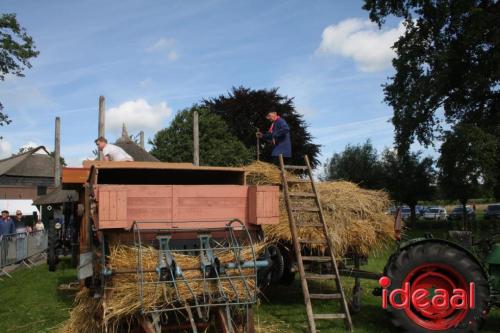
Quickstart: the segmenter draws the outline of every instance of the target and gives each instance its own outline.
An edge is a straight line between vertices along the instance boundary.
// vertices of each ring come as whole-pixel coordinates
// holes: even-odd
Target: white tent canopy
[[[36,206],[32,206],[33,202],[32,200],[0,200],[0,210],[8,210],[10,214],[10,215],[14,215],[17,210],[21,210],[24,216],[25,215],[32,215],[34,211],[35,213],[36,211],[39,216],[39,212]]]

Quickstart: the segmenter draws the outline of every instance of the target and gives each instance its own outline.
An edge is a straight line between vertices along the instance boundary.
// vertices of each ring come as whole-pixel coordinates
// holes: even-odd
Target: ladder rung
[[[319,244],[328,245],[328,241],[323,239],[324,240],[318,239],[319,240],[307,239],[300,239],[299,242],[303,244]]]
[[[305,277],[308,280],[333,280],[337,278],[334,274],[313,274],[309,273],[311,274],[306,274]]]
[[[341,295],[340,293],[336,293],[334,294],[310,294],[310,298],[313,299],[324,300],[328,300],[341,299]]]
[[[317,207],[292,207],[291,210],[294,211],[313,212],[319,212],[319,208]]]
[[[333,259],[331,257],[325,256],[302,256],[302,260],[304,261],[308,261],[325,262],[329,262]]]
[[[346,317],[347,316],[343,313],[338,313],[334,314],[314,314],[314,319],[317,320],[322,320],[339,319],[345,319]]]
[[[306,166],[290,165],[284,165],[285,170],[286,169],[295,170],[306,170],[309,168]]]
[[[323,224],[321,223],[296,223],[296,226],[301,227],[323,227]]]
[[[294,197],[311,198],[315,198],[315,194],[314,193],[302,192],[290,192],[289,195],[290,197]]]

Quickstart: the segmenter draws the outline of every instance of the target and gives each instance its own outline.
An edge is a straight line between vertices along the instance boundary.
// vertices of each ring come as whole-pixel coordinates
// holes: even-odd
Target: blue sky
[[[8,156],[24,145],[41,144],[53,149],[53,118],[60,115],[62,122],[62,154],[71,165],[79,165],[82,159],[92,156],[93,140],[97,135],[98,95],[105,95],[108,115],[106,136],[113,141],[119,135],[122,121],[126,123],[131,134],[143,130],[150,139],[158,129],[168,126],[175,112],[201,100],[226,93],[232,87],[241,85],[256,89],[278,87],[281,93],[295,98],[296,107],[304,116],[316,141],[322,145],[323,160],[349,143],[360,143],[370,138],[379,151],[392,144],[391,109],[384,104],[381,85],[392,72],[390,64],[392,53],[389,47],[401,32],[397,21],[391,21],[381,30],[367,20],[367,13],[361,9],[362,1],[177,1],[35,1],[3,0],[0,4],[0,13],[15,12],[20,22],[33,37],[40,54],[24,78],[10,77],[0,84],[0,98],[13,123],[1,129],[0,156]]]

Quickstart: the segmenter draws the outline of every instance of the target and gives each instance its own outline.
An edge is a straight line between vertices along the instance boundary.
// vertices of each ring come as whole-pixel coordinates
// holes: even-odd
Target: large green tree
[[[347,145],[344,151],[340,153],[335,153],[327,162],[325,166],[325,174],[324,178],[327,180],[333,180],[342,179],[356,183],[363,187],[373,189],[379,189],[383,187],[383,182],[382,167],[378,157],[378,153],[368,139],[364,144],[352,145]]]
[[[498,158],[496,153],[498,149],[498,141],[493,135],[486,133],[481,129],[473,125],[466,125],[462,124],[456,126],[453,130],[447,131],[444,137],[444,141],[440,149],[441,155],[438,161],[440,169],[439,178],[440,186],[447,197],[451,199],[458,199],[462,205],[464,212],[463,217],[465,218],[466,205],[469,199],[479,194],[482,186],[486,183],[491,182],[495,175],[495,166],[498,162]]]
[[[150,142],[152,146],[151,154],[162,161],[171,162],[193,162],[193,112],[198,110],[199,116],[200,150],[200,165],[223,166],[238,166],[248,163],[251,159],[251,153],[230,131],[227,125],[222,118],[203,107],[197,106],[180,111],[171,122],[170,126],[157,132],[154,137]]]
[[[314,167],[319,164],[318,158],[320,146],[312,142],[313,138],[308,129],[308,126],[304,120],[302,115],[296,111],[292,98],[279,94],[277,88],[268,90],[263,89],[259,90],[254,90],[247,88],[239,87],[224,95],[204,101],[204,105],[212,112],[222,117],[229,126],[230,132],[235,136],[249,149],[255,153],[256,148],[256,138],[255,134],[257,129],[263,132],[267,131],[271,124],[265,118],[269,111],[274,110],[287,121],[291,131],[292,152],[293,156],[291,160],[291,164],[304,164],[303,156],[307,153]],[[272,145],[266,144],[261,155],[261,159],[267,161],[271,161],[271,156]]]
[[[395,73],[384,86],[385,100],[395,110],[392,120],[395,127],[395,142],[399,152],[408,152],[412,143],[416,140],[425,146],[430,145],[443,134],[444,129],[462,123],[474,125],[493,135],[500,141],[500,3],[495,0],[365,0],[363,8],[369,12],[370,19],[382,26],[388,16],[402,18],[405,32],[394,45],[396,56],[393,62]],[[494,186],[496,196],[500,201],[500,180]],[[496,178],[500,179],[500,160],[496,166]],[[497,152],[500,156],[500,147]]]
[[[39,54],[35,47],[32,37],[28,35],[25,29],[21,27],[16,17],[16,14],[0,14],[0,80],[3,82],[8,74],[20,77],[24,76],[23,71],[27,68],[31,68],[30,60]],[[3,106],[0,102],[0,126],[8,125],[11,121],[6,113],[2,113]]]
[[[382,163],[384,171],[384,181],[386,189],[390,192],[391,198],[399,204],[407,204],[411,210],[410,225],[414,224],[416,219],[415,208],[419,200],[429,200],[434,193],[435,173],[432,158],[428,157],[422,158],[420,153],[411,152],[401,154],[394,150],[387,150],[382,153]]]

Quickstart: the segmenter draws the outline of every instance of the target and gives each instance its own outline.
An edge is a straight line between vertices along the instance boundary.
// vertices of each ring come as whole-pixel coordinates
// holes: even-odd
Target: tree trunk
[[[462,216],[463,226],[463,230],[468,230],[467,226],[467,222],[468,218],[467,215],[467,211],[466,207],[467,201],[462,201]]]
[[[411,214],[410,215],[410,226],[414,227],[416,223],[416,204],[411,204],[413,205],[410,205]]]

